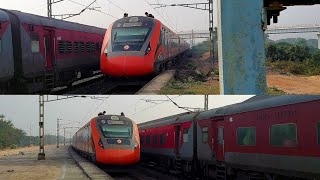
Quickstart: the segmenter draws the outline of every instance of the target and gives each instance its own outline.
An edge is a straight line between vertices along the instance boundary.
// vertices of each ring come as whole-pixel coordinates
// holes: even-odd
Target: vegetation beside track
[[[0,114],[0,150],[3,149],[15,149],[19,147],[23,147],[37,145],[39,144],[39,137],[37,136],[27,136],[26,132],[21,129],[15,127],[11,120],[7,119],[4,115]],[[56,144],[56,136],[54,135],[45,135],[45,144]],[[60,142],[63,142],[63,137],[60,136]],[[68,139],[66,139],[66,142],[68,142]]]

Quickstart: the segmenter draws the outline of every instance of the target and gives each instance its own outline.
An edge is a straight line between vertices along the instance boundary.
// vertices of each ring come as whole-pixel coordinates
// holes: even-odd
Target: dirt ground
[[[218,70],[219,68],[217,63],[214,64],[214,69],[209,69],[212,67],[212,63],[209,62],[209,58],[210,54],[208,52],[199,57],[195,57],[195,56],[187,58],[182,62],[179,63],[175,68],[177,72],[173,80],[167,84],[167,86],[161,90],[161,94],[219,94],[219,83]],[[316,76],[298,76],[286,74],[282,74],[268,69],[267,74],[267,79],[268,93],[273,94],[274,89],[278,94],[320,94],[320,75]]]
[[[62,147],[58,149],[54,146],[45,146],[46,160],[37,161],[37,156],[39,147],[34,147],[26,148],[11,150],[0,151],[0,179],[7,180],[25,179],[40,180],[66,179],[87,179],[87,178],[80,169],[74,161],[69,155],[67,147]],[[24,155],[19,154],[19,150],[25,153]]]
[[[308,76],[310,77],[302,76],[297,76],[281,74],[277,73],[269,72],[267,75],[267,86],[270,87],[275,87],[280,90],[284,91],[285,93],[292,94],[320,94],[320,75],[316,76]]]

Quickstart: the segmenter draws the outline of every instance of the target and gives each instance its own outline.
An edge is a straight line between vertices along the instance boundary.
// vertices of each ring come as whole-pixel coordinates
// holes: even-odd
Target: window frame
[[[318,145],[320,145],[320,122],[319,120],[316,124],[317,133],[317,137]]]
[[[269,145],[271,145],[272,147],[276,147],[289,148],[287,147],[291,148],[294,147],[298,147],[298,133],[297,124],[295,123],[282,123],[280,124],[272,124],[269,128]],[[281,125],[279,126],[284,125],[288,125],[291,124],[295,125],[295,133],[296,131],[295,136],[296,144],[293,146],[285,146],[273,145],[271,142],[271,131],[272,127],[278,125],[278,126]]]
[[[147,145],[151,144],[150,139],[150,135],[146,135],[146,144],[149,144]]]
[[[183,143],[187,143],[190,142],[189,137],[189,129],[191,128],[184,128],[183,131],[182,135],[183,137]],[[187,139],[188,141],[185,140],[185,135],[189,138]],[[186,133],[185,134],[185,132],[186,132]]]
[[[219,145],[223,145],[224,143],[224,127],[223,126],[219,126],[218,129],[218,143]],[[220,132],[219,134],[220,130],[221,128],[222,130],[222,143],[220,143]]]
[[[162,133],[161,135],[160,133],[160,145],[165,145],[166,143],[166,133]]]
[[[2,52],[2,39],[0,37],[0,55]]]
[[[156,134],[152,136],[152,144],[158,144],[158,134],[157,136]]]
[[[257,130],[256,126],[245,126],[247,127],[237,127],[236,132],[236,137],[237,145],[241,146],[257,146]],[[251,144],[249,145],[239,144],[238,137],[238,131],[240,128],[244,129],[253,128],[255,129],[255,143],[253,145]]]
[[[204,144],[208,143],[209,137],[209,130],[208,126],[205,126],[201,128],[201,133],[202,143],[206,143]],[[207,139],[208,140],[204,141],[203,134],[204,136],[204,131],[207,135]],[[206,131],[203,130],[206,128]]]
[[[31,43],[30,41],[31,45],[30,43],[31,47],[31,50],[32,54],[39,54],[40,52],[40,40],[38,39],[31,39]],[[33,45],[34,43],[35,41],[37,44],[37,51],[33,51],[35,50]],[[46,48],[46,44],[45,43],[44,48]],[[1,49],[0,52],[1,54]]]

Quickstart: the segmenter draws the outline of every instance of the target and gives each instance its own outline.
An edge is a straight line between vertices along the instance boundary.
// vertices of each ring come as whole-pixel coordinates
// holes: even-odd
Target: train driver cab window
[[[166,138],[165,134],[161,134],[160,137],[160,144],[163,145],[165,144]]]
[[[203,127],[202,130],[202,141],[203,143],[207,143],[208,141],[208,127]]]
[[[296,124],[295,124],[289,123],[291,124],[282,124],[272,125],[271,129],[270,130],[270,144],[273,146],[280,146],[289,147],[296,146],[297,144],[297,135]]]
[[[40,51],[39,40],[32,40],[31,43],[31,49],[32,53],[39,53]],[[47,48],[46,46],[45,48]]]
[[[185,143],[189,142],[189,138],[188,134],[189,128],[185,128],[183,131],[183,142]]]
[[[320,121],[319,123],[318,121],[317,126],[318,139],[318,143],[320,146]]]
[[[256,144],[256,128],[254,127],[241,127],[237,129],[237,141],[239,145],[246,146],[255,146]]]
[[[157,144],[158,139],[157,141],[157,135],[153,135],[153,144]]]
[[[146,138],[146,144],[150,144],[150,135],[147,135]]]

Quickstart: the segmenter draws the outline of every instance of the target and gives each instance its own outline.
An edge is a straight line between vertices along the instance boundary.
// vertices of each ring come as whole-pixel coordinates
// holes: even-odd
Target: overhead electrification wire
[[[146,0],[144,0],[149,6],[153,8],[156,13],[166,22],[169,27],[173,30],[175,28],[172,28],[172,27],[168,22],[156,9]],[[169,20],[171,19],[169,18],[168,18]]]
[[[110,1],[111,0],[106,0],[109,2],[113,5],[115,6],[124,12],[128,12],[124,10],[124,9]]]
[[[163,102],[153,105],[149,107],[143,109],[139,111],[132,114],[130,115],[134,115],[144,111],[152,108],[156,106],[164,103],[168,101],[163,101]],[[180,94],[179,96],[177,96],[171,99],[175,99],[181,96]]]
[[[96,11],[101,13],[112,17],[116,19],[117,19],[119,18],[110,14],[97,9],[89,9],[95,11]],[[85,7],[87,6],[83,4],[72,0],[67,0],[67,1],[77,4],[81,6]]]

